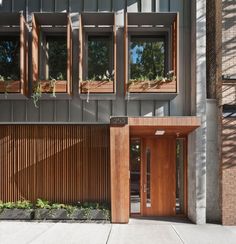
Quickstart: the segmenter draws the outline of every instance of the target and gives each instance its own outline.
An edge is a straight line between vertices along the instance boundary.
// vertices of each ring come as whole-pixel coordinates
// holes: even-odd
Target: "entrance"
[[[186,214],[186,204],[185,200],[186,190],[186,178],[185,145],[185,138],[176,138],[176,136],[159,136],[155,137],[132,138],[130,145],[130,211],[131,215],[150,216],[174,216],[177,214]]]

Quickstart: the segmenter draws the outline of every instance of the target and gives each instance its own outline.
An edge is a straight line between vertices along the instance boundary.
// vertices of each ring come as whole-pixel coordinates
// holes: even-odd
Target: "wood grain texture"
[[[142,172],[143,178],[143,184],[147,185],[146,176],[147,161],[146,152],[148,147],[150,151],[150,186],[151,206],[146,208],[146,194],[143,193],[142,210],[142,215],[149,216],[175,216],[175,204],[176,198],[175,194],[176,190],[176,167],[175,163],[176,151],[176,146],[175,137],[158,137],[154,138],[145,138],[142,143],[143,149],[143,154],[142,158],[143,162],[143,168]]]
[[[157,118],[149,117],[132,117],[128,118],[128,122],[131,127],[130,130],[131,135],[136,135],[134,134],[142,135],[140,134],[149,135],[154,135],[154,134],[157,129],[164,130],[168,133],[174,133],[187,134],[193,131],[201,125],[201,120],[199,117],[193,116],[184,116],[182,117],[155,117]]]
[[[39,52],[38,48],[39,44],[39,28],[36,23],[35,17],[36,16],[32,15],[32,69],[33,83],[37,81],[39,78],[39,66],[38,62],[39,56]]]
[[[110,202],[110,163],[109,140],[109,127],[104,125],[97,126],[55,125],[15,125],[11,126],[0,126],[0,200],[7,201],[15,201],[21,199],[26,199],[34,201],[38,198],[43,198],[52,201],[73,203],[80,201],[87,201]]]
[[[73,65],[72,58],[73,60],[72,54],[73,50],[72,41],[73,36],[72,31],[72,25],[71,20],[69,14],[67,17],[67,93],[72,94],[72,78],[73,70],[72,72]]]
[[[114,127],[116,126],[110,128],[110,143],[111,177],[111,217],[113,223],[127,223],[129,220],[129,126]]]
[[[150,138],[145,140],[146,148],[149,148],[151,153],[151,181],[150,185],[151,189],[151,207],[149,208],[144,207],[144,214],[152,216],[171,216],[175,215],[175,176],[176,178],[175,170],[176,168],[175,163],[176,149],[175,138],[167,137],[158,137],[160,138],[150,139]],[[146,151],[144,149],[144,154]]]

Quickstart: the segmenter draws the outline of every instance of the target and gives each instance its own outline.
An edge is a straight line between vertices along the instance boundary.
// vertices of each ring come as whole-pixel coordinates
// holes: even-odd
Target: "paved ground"
[[[83,244],[137,244],[166,244],[171,243],[176,244],[180,243],[199,244],[232,244],[236,244],[236,227],[227,227],[219,225],[208,224],[199,226],[191,224],[187,222],[177,222],[158,220],[142,220],[132,219],[128,225],[118,225],[90,223],[39,223],[35,222],[31,223],[27,222],[0,222],[0,244],[24,244],[28,243],[39,244],[72,244],[76,243]]]

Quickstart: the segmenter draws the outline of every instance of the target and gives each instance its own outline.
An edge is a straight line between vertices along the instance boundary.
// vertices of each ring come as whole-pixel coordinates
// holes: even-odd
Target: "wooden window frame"
[[[17,95],[24,97],[28,95],[28,37],[29,29],[24,17],[22,13],[1,13],[0,24],[0,35],[9,36],[19,37],[20,49],[20,80],[15,81],[11,81],[6,85],[0,82],[0,98],[4,97],[4,100],[9,95],[12,99],[11,95],[16,95],[16,98],[21,98]]]
[[[124,37],[124,54],[125,60],[124,64],[125,85],[125,94],[130,93],[144,93],[151,94],[149,93],[179,94],[179,67],[178,63],[179,57],[179,13],[127,13],[125,14]],[[174,71],[174,76],[177,78],[173,81],[169,81],[156,86],[145,86],[140,82],[136,84],[129,84],[130,54],[130,41],[131,37],[138,35],[143,37],[152,36],[162,36],[163,34],[168,36],[168,60],[167,60],[169,68]],[[162,22],[163,17],[166,19]],[[144,81],[145,84],[149,81]],[[132,21],[128,22],[130,18]],[[168,17],[170,19],[168,22]],[[134,20],[137,19],[137,22]]]
[[[41,90],[44,93],[51,93],[50,84],[50,80],[41,80],[40,75],[43,69],[42,69],[40,60],[42,57],[40,47],[40,43],[44,42],[42,36],[51,35],[51,36],[55,35],[66,35],[67,41],[67,80],[60,80],[56,82],[55,86],[55,90],[56,94],[65,94],[72,95],[72,25],[70,15],[65,13],[34,13],[32,17],[32,57],[33,71],[32,69],[33,77],[33,85],[37,85],[39,81]],[[41,16],[45,18],[47,23],[47,18],[49,19],[47,24],[37,21],[37,16]],[[60,18],[60,14],[63,18],[63,22],[62,24]],[[44,29],[43,26],[47,26]]]
[[[89,13],[81,13],[79,17],[79,46],[80,50],[79,67],[79,94],[114,94],[116,91],[116,32],[115,13]],[[85,77],[87,73],[87,56],[88,50],[87,52],[88,42],[88,36],[111,36],[112,46],[113,46],[112,51],[112,64],[114,72],[114,81],[88,81]],[[91,21],[88,21],[89,17]]]

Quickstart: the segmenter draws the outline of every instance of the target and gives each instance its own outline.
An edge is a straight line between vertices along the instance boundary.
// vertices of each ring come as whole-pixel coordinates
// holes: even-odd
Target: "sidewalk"
[[[163,221],[136,219],[131,219],[129,225],[118,225],[89,223],[51,223],[47,222],[43,223],[31,222],[6,222],[0,221],[0,244],[25,244],[29,243],[36,244],[72,244],[76,243],[83,244],[133,244],[150,244],[154,243],[167,244],[171,243],[176,244],[182,243],[195,244],[219,244],[236,244],[236,227],[229,227],[218,225],[208,224],[199,226],[189,223],[182,223],[167,221]]]

